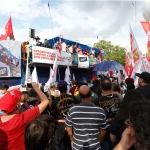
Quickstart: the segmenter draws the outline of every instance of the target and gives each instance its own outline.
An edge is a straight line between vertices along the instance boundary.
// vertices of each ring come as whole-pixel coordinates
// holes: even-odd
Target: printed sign
[[[78,54],[78,68],[89,68],[89,57],[87,56]]]
[[[55,59],[56,55],[56,53],[58,54],[58,58],[57,63],[59,65],[71,66],[72,64],[72,60],[71,53],[62,52],[60,53],[56,50],[42,47],[34,46],[32,48],[32,62],[39,63],[54,64]]]
[[[17,41],[7,40],[3,40],[5,41],[0,41],[0,77],[21,77],[21,58],[20,60],[21,56],[21,43]]]

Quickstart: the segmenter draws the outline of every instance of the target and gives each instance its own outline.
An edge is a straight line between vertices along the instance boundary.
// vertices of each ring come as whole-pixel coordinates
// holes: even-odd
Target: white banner
[[[35,46],[33,46],[32,49],[32,62],[39,63],[54,64],[55,59],[57,51],[57,50],[47,48]],[[72,64],[72,58],[70,53],[62,52],[61,51],[61,55],[58,51],[58,57],[57,64],[60,65],[71,66]]]
[[[78,68],[89,68],[89,57],[87,56],[78,54]]]

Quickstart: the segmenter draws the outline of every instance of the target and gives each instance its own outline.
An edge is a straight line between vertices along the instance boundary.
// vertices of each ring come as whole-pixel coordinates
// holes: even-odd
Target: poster
[[[47,48],[35,46],[33,46],[32,49],[32,62],[37,63],[43,63],[50,64],[54,64],[55,59],[57,50]],[[72,60],[71,53],[63,52],[59,53],[58,51],[57,55],[58,53],[58,59],[57,64],[60,65],[71,66],[72,64]]]
[[[21,58],[20,60],[21,56],[21,43],[17,41],[7,40],[2,40],[4,41],[0,41],[0,77],[21,77]]]
[[[78,54],[78,68],[89,68],[89,57],[87,56]]]

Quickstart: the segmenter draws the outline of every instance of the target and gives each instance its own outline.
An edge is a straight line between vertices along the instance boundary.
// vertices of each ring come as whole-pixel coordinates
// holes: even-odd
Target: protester
[[[46,39],[44,41],[43,47],[50,48],[52,48],[52,46],[50,42]]]
[[[8,84],[2,84],[0,88],[0,96],[2,96],[7,93],[7,91],[9,88]]]
[[[117,95],[118,95],[121,101],[123,98],[121,95],[121,91],[122,92],[117,82],[117,85],[116,83],[112,83],[112,92]]]
[[[112,121],[119,110],[119,106],[121,101],[120,97],[116,94],[114,94],[111,88],[112,88],[112,86],[111,82],[109,78],[104,78],[101,84],[102,90],[102,96],[98,97],[96,101],[94,103],[98,106],[104,109],[106,116],[107,121],[108,119],[109,125],[111,122]],[[109,150],[110,148],[110,135],[109,137],[110,133],[108,128],[107,133],[103,142],[102,143],[102,150]]]
[[[28,100],[27,98],[26,102],[23,102],[25,103],[21,105],[20,111],[23,112],[29,109],[36,107],[40,102],[40,97],[39,99],[38,95],[34,89],[30,89],[28,92]],[[51,114],[51,110],[52,111],[50,107],[51,106],[47,106],[47,107],[43,112],[42,114]]]
[[[67,94],[67,82],[60,80],[58,84],[58,89],[60,92],[60,97],[56,97],[52,96],[52,104],[51,106],[54,112],[53,113],[58,123],[57,124],[56,130],[52,144],[52,149],[59,150],[71,150],[71,146],[69,137],[68,137],[66,132],[65,129],[65,118],[69,109],[73,106],[74,102],[74,100],[73,96]]]
[[[105,113],[104,112],[102,108],[97,107],[92,103],[91,102],[91,98],[90,98],[92,94],[90,89],[88,86],[84,85],[80,87],[79,92],[80,96],[82,99],[82,103],[81,103],[78,105],[74,106],[70,109],[66,118],[66,129],[72,143],[72,148],[73,150],[80,149],[92,150],[93,149],[100,149],[100,141],[102,141],[105,135],[107,126]]]
[[[100,98],[101,94],[100,81],[95,79],[93,82],[93,86],[91,87],[91,91],[97,94],[98,98],[99,96]]]
[[[143,94],[145,98],[148,98],[149,100],[150,96],[150,73],[146,72],[142,72],[141,74],[137,74],[135,75],[139,77],[139,78],[138,82],[139,86],[136,90],[137,90]]]
[[[22,113],[19,113],[19,104],[18,102],[20,98],[22,93],[18,91],[15,91],[9,92],[1,98],[0,103],[0,110],[1,110],[6,114],[2,116],[0,116],[0,149],[4,150],[8,149],[9,150],[13,149],[16,150],[23,150],[25,149],[24,142],[24,136],[25,126],[31,121],[40,115],[48,105],[49,103],[49,102],[45,95],[40,91],[39,86],[38,84],[34,83],[32,83],[32,85],[34,89],[37,93],[40,98],[41,102],[39,105]]]
[[[136,150],[149,150],[150,146],[150,126],[150,106],[150,101],[142,99],[141,101],[132,103],[129,108],[128,118],[125,122],[125,123],[127,126],[127,127],[122,135],[121,141],[119,143],[114,149],[115,150],[128,150],[134,143]]]
[[[135,89],[135,85],[132,83],[128,83],[127,86],[127,91]]]
[[[78,82],[74,80],[72,82],[72,87],[70,89],[69,94],[70,92],[72,96],[73,95],[74,97],[75,91],[76,90],[78,89]]]
[[[141,93],[135,90],[131,90],[129,91],[128,91],[120,105],[120,108],[116,116],[115,115],[115,119],[112,122],[110,126],[110,137],[112,142],[116,144],[120,141],[121,137],[122,134],[126,127],[126,125],[124,123],[126,119],[128,116],[128,111],[129,111],[128,109],[131,103],[136,102],[142,101],[140,100],[144,98],[143,97]],[[135,148],[132,148],[129,150],[133,150]]]
[[[20,100],[20,105],[22,105],[27,101],[28,97],[28,91],[22,91],[22,94]]]
[[[79,93],[76,97],[75,95],[75,102],[76,104],[80,104],[82,102],[82,98],[81,98]],[[94,104],[94,102],[98,97],[96,93],[95,95],[95,93],[91,91],[92,93],[91,98],[91,102],[93,102]],[[84,85],[88,86],[88,84],[86,83],[82,83],[80,86],[80,87]]]
[[[65,52],[66,52],[66,42],[67,41],[63,40],[62,45],[62,51]]]
[[[26,126],[25,131],[25,146],[26,150],[49,150],[50,146],[55,130],[56,123],[55,118],[49,115],[43,115],[39,117],[32,121]]]

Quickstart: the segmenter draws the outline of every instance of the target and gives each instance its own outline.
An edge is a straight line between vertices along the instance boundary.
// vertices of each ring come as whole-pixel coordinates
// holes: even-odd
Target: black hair
[[[34,89],[32,89],[28,91],[28,96],[31,97],[37,97],[37,94]]]
[[[93,84],[95,84],[99,85],[100,83],[100,81],[96,79],[94,81],[93,79]]]
[[[48,115],[42,115],[28,124],[25,129],[25,137],[24,135],[25,143],[24,141],[26,150],[45,150],[47,146],[49,141],[53,136],[55,131],[56,123],[54,117],[51,116],[47,114]]]
[[[150,115],[150,101],[149,99],[147,100],[143,98],[141,101],[132,103],[131,104],[129,108],[129,118],[132,125],[135,131],[135,136],[134,134],[135,140],[135,145],[136,149],[141,150],[149,150],[150,146]]]
[[[8,90],[9,89],[9,85],[7,84],[2,84],[0,88],[0,89],[4,90]]]
[[[66,86],[62,87],[58,87],[58,89],[61,93],[65,93],[67,90],[67,86],[65,87]]]
[[[91,83],[91,80],[87,80],[87,83]]]
[[[129,105],[133,102],[137,102],[144,98],[143,96],[139,91],[135,90],[131,90],[127,92],[120,105],[120,108],[117,114],[116,115],[116,116],[114,120],[116,121],[116,128],[118,131],[119,132],[123,132],[126,127],[126,125],[124,123],[125,121],[128,117]]]
[[[112,90],[115,91],[116,91],[120,93],[120,88],[118,84],[114,83],[112,83]]]
[[[111,80],[108,78],[104,78],[101,83],[102,90],[107,91],[107,90],[111,90],[112,84],[111,85]]]
[[[79,91],[79,95],[81,98],[82,99],[90,98],[92,94],[91,90],[89,89],[88,93],[86,94],[84,94],[80,93],[80,89]]]
[[[127,86],[127,91],[134,89],[135,89],[135,85],[132,83],[128,83]]]
[[[88,86],[88,84],[83,82],[78,86],[80,87],[84,85]]]

